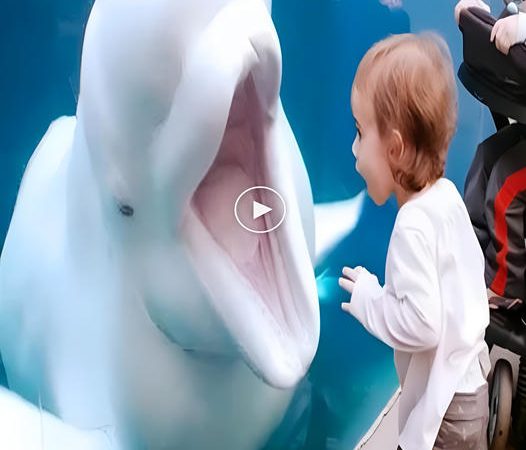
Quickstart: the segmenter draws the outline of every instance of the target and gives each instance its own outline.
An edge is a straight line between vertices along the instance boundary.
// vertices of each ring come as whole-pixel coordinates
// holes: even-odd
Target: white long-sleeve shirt
[[[399,410],[399,444],[403,450],[431,450],[447,408],[456,392],[473,392],[484,383],[490,368],[488,349],[484,339],[485,330],[489,322],[489,313],[484,276],[484,258],[462,199],[453,183],[442,177],[422,194],[404,204],[399,210],[392,233],[386,262],[385,285],[381,288],[376,277],[363,268],[357,277],[350,303],[351,312],[369,332],[393,348],[396,368],[401,386]]]

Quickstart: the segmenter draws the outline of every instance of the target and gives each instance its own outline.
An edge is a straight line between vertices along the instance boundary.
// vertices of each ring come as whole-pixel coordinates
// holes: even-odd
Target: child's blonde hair
[[[405,146],[402,158],[396,161],[391,161],[391,170],[396,181],[406,190],[420,191],[428,182],[432,182],[443,176],[448,147],[456,129],[457,119],[457,93],[450,52],[444,39],[433,33],[393,35],[375,44],[365,55],[359,64],[352,88],[368,95],[373,104],[376,122],[380,136],[385,136],[387,130],[397,129],[402,136]]]

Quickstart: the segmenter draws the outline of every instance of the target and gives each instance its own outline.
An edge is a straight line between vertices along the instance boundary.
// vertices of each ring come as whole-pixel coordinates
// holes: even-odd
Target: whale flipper
[[[366,192],[364,190],[355,196],[347,200],[324,203],[314,205],[315,229],[315,233],[316,263],[318,263],[334,249],[343,238],[352,232],[358,221],[361,213]]]

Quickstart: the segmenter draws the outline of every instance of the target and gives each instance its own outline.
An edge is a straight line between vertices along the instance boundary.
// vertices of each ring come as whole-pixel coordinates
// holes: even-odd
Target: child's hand
[[[489,13],[491,12],[489,6],[481,0],[460,0],[457,4],[454,11],[455,19],[458,25],[459,21],[459,17],[462,10],[466,8],[472,7],[476,7],[484,9]]]
[[[490,41],[493,42],[495,39],[495,44],[498,50],[507,55],[511,46],[522,41],[519,35],[518,37],[519,14],[515,14],[505,18],[497,20],[491,31]]]
[[[362,268],[361,266],[357,266],[357,267],[353,269],[348,267],[344,267],[342,271],[343,277],[340,277],[338,281],[340,286],[349,293],[352,294],[354,287],[356,281]],[[350,302],[344,302],[341,304],[342,310],[350,313],[349,309],[350,305]]]

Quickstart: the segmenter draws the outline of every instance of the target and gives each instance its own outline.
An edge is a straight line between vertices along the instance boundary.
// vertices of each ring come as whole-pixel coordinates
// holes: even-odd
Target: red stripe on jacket
[[[507,233],[506,212],[514,198],[522,191],[526,189],[526,167],[518,171],[507,177],[502,187],[498,192],[494,202],[495,216],[495,231],[497,240],[501,247],[497,254],[496,258],[498,266],[498,270],[490,288],[498,295],[503,295],[505,289],[507,277],[507,268],[506,259],[508,252],[508,240]]]

